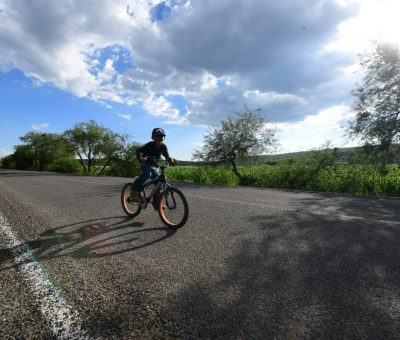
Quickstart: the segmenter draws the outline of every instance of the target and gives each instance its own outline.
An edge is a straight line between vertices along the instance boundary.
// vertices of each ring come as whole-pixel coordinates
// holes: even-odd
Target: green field
[[[391,196],[400,196],[400,166],[394,165],[388,167],[388,174],[382,175],[377,168],[372,166],[358,165],[336,164],[319,168],[305,162],[299,161],[293,162],[282,162],[276,165],[244,166],[239,166],[239,170],[242,175],[249,179],[250,185],[260,187],[299,190],[348,193],[360,195]],[[168,176],[170,180],[193,183],[235,185],[239,185],[239,180],[228,166],[182,166],[168,168]]]

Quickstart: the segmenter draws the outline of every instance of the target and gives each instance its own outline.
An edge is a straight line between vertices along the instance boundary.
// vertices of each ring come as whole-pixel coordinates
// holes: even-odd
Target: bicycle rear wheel
[[[132,184],[130,183],[126,183],[121,192],[121,204],[124,211],[128,216],[133,217],[137,216],[141,212],[141,208],[139,203],[137,199],[133,199],[131,196],[131,188]]]
[[[169,187],[161,194],[159,204],[159,210],[158,208],[159,215],[162,221],[167,227],[175,229],[182,227],[187,221],[189,213],[189,209],[187,201],[183,193],[179,189],[175,188]]]

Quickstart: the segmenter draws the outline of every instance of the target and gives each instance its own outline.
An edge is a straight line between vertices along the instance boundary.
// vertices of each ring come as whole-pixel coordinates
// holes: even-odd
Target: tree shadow
[[[71,200],[78,199],[90,198],[91,199],[93,198],[97,200],[102,199],[105,197],[115,197],[116,193],[120,193],[122,189],[124,184],[117,184],[103,185],[99,184],[95,189],[87,192],[80,192],[75,194],[71,194],[66,197],[60,197],[59,200],[61,201],[67,199]],[[92,183],[95,184],[97,183]]]
[[[38,176],[42,177],[51,176],[64,176],[68,175],[74,176],[73,174],[69,174],[52,172],[43,172],[37,171],[31,170],[33,171],[27,170],[14,170],[0,169],[0,176],[3,177],[25,177]]]
[[[302,196],[303,192],[299,192],[299,197],[293,203],[293,207],[300,210],[305,209],[311,213],[316,213],[320,212],[341,215],[345,215],[361,217],[364,219],[369,218],[382,220],[386,219],[390,219],[394,222],[398,221],[400,224],[400,199],[387,197],[382,198],[367,196],[356,196],[348,194],[322,193],[308,193]]]
[[[400,339],[400,233],[400,223],[396,223],[397,212],[391,208],[398,206],[398,202],[391,202],[388,207],[385,202],[374,201],[370,208],[374,207],[373,218],[361,219],[344,219],[333,213],[320,214],[329,207],[329,201],[316,194],[314,198],[299,199],[292,210],[284,216],[275,212],[264,212],[250,219],[256,236],[244,238],[233,255],[227,259],[225,271],[214,280],[193,283],[168,301],[167,306],[161,313],[170,313],[171,324],[179,324],[181,331],[178,337],[217,339],[297,339],[301,338],[322,339],[340,338],[373,339]],[[341,213],[358,216],[360,207],[367,208],[371,203],[366,200],[350,200],[337,197],[333,203]],[[394,223],[376,222],[391,217]],[[309,206],[312,202],[315,213],[310,213]],[[244,235],[251,233],[248,229],[243,231]]]
[[[151,228],[143,229],[143,223],[133,221],[129,218],[124,218],[120,216],[115,217],[103,218],[82,221],[49,229],[40,234],[39,238],[27,242],[11,249],[0,249],[0,270],[5,270],[10,268],[2,264],[11,259],[16,255],[23,252],[31,254],[35,260],[41,262],[61,257],[82,258],[93,258],[106,257],[137,250],[154,244],[162,241],[172,236],[176,231],[165,227]],[[27,262],[32,260],[32,258],[28,258]]]

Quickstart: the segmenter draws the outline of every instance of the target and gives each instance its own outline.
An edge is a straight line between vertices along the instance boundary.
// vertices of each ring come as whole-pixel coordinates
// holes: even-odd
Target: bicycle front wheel
[[[189,209],[187,201],[183,193],[179,189],[175,188],[169,187],[161,194],[159,202],[159,215],[162,221],[167,227],[175,229],[182,227],[187,221],[189,213]]]
[[[127,183],[123,188],[121,192],[121,201],[122,207],[124,211],[128,216],[133,217],[137,216],[141,212],[141,208],[139,203],[137,199],[131,197],[131,188],[132,184],[131,183]]]

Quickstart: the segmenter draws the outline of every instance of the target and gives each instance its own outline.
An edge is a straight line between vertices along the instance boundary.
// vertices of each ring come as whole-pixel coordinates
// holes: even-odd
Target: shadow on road
[[[170,312],[172,324],[180,324],[182,331],[178,336],[185,338],[189,334],[194,338],[237,339],[392,339],[400,339],[400,224],[377,223],[374,219],[343,219],[332,213],[321,214],[332,205],[317,194],[313,199],[299,200],[290,212],[285,215],[267,211],[251,218],[252,229],[242,230],[244,236],[231,257],[226,260],[226,271],[213,280],[193,283],[170,300],[163,313]],[[334,201],[339,211],[355,216],[364,202],[338,198]],[[375,205],[370,207],[377,218],[393,216],[396,211]],[[308,213],[310,205],[320,214]],[[383,215],[378,216],[377,209]]]
[[[134,222],[129,218],[124,218],[120,216],[88,220],[49,229],[41,234],[38,239],[30,241],[13,249],[0,249],[0,264],[14,257],[13,251],[20,252],[28,249],[33,255],[35,260],[40,262],[60,257],[87,258],[94,258],[110,256],[132,251],[155,244],[164,240],[172,236],[176,231],[165,227],[142,229],[144,223]],[[2,270],[9,269],[2,266]]]
[[[38,176],[42,177],[51,176],[67,176],[65,175],[71,176],[75,176],[71,174],[56,173],[54,172],[46,172],[32,171],[14,170],[10,170],[0,169],[0,176],[2,177],[6,177],[33,176]],[[83,176],[78,176],[81,177]]]

